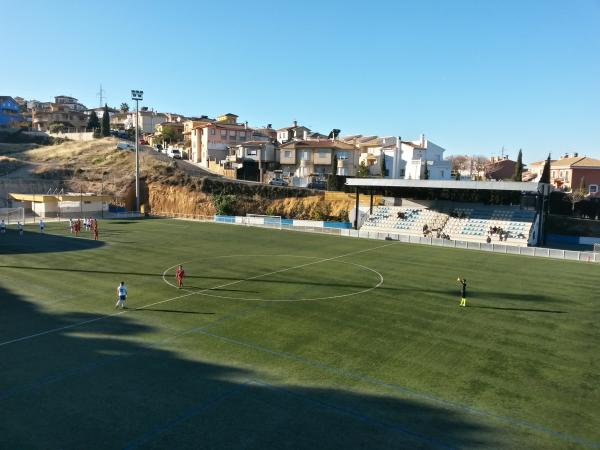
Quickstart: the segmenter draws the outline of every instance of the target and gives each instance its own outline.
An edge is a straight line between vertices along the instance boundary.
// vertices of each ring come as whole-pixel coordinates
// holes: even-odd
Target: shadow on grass
[[[192,314],[209,315],[213,315],[217,313],[212,312],[208,312],[186,311],[178,310],[164,309],[142,308],[141,309],[137,309],[134,311],[139,312],[147,311],[160,312],[170,313],[187,314]]]
[[[556,310],[538,309],[528,308],[504,307],[488,306],[480,305],[468,305],[469,308],[489,309],[496,310],[515,311],[532,312],[545,313],[549,313],[564,314],[568,312],[564,311]]]
[[[348,380],[355,388],[347,391],[340,388],[339,377],[316,367],[270,355],[273,363],[291,371],[306,370],[302,376],[308,384],[312,376],[319,385],[329,378],[329,388],[297,387],[281,374],[278,384],[259,379],[267,371],[263,354],[221,343],[196,331],[255,313],[261,307],[252,307],[227,316],[198,316],[198,320],[176,322],[178,315],[165,316],[171,326],[159,330],[139,322],[141,315],[108,311],[111,315],[49,313],[13,292],[0,287],[2,313],[0,317],[0,447],[5,448],[55,448],[68,449],[139,448],[277,448],[311,449],[320,448],[368,449],[501,446],[505,426],[493,433],[476,415],[431,398],[392,393],[381,386],[377,395],[357,392],[355,380]],[[245,368],[216,363],[223,352],[223,345],[232,358],[245,362]],[[211,362],[201,360],[204,354]]]
[[[524,293],[498,292],[494,292],[480,291],[476,289],[469,289],[467,292],[467,300],[477,299],[498,301],[501,300],[517,301],[532,302],[540,302],[545,303],[554,301],[554,299],[544,295]],[[440,294],[451,297],[460,298],[460,289],[426,289],[419,292],[422,292]]]
[[[53,234],[24,231],[23,235],[19,235],[17,231],[10,229],[4,234],[0,235],[0,254],[24,254],[37,253],[60,252],[67,252],[87,250],[98,248],[105,245],[101,240],[95,241],[92,239],[81,237],[71,237]]]

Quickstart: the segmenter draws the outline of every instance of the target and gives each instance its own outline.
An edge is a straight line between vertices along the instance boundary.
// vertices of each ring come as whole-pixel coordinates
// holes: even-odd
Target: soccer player
[[[18,221],[18,227],[17,225],[19,235],[21,235],[22,236],[24,232],[23,226],[20,221],[19,223]]]
[[[465,307],[467,306],[466,302],[466,298],[467,280],[463,278],[462,280],[460,277],[456,280],[460,283],[461,293],[461,300],[460,305],[461,307]]]
[[[94,219],[93,226],[92,225],[93,231],[94,240],[98,240],[99,232],[97,219]]]
[[[117,295],[118,299],[116,305],[115,304],[115,309],[119,307],[122,309],[125,307],[125,303],[127,298],[127,289],[124,282],[122,280],[117,288]]]
[[[183,286],[183,280],[185,273],[184,269],[183,269],[182,265],[179,265],[176,271],[176,278],[178,283],[178,287],[180,290]]]
[[[43,233],[44,233],[45,223],[44,217],[43,219],[42,217],[39,221],[40,232]]]
[[[6,231],[6,225],[4,219],[2,219],[0,223],[0,233],[4,234]]]

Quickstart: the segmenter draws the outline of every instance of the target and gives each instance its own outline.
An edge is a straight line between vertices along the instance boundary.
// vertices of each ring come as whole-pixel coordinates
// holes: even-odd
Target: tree
[[[97,115],[95,111],[92,111],[89,117],[87,125],[87,129],[93,131],[100,127],[100,122]]]
[[[426,160],[424,162],[424,166],[423,179],[427,180],[428,178],[429,180],[429,173],[428,164]]]
[[[550,179],[551,159],[550,154],[549,154],[545,163],[539,182],[541,183],[545,183],[550,184]]]
[[[124,113],[125,113],[129,112],[129,108],[130,109],[128,104],[124,102],[125,103],[121,103],[120,107],[120,111]]]
[[[522,181],[523,166],[522,157],[522,149],[519,149],[519,151],[516,163],[515,170],[513,177],[514,182],[515,181]]]
[[[170,126],[164,126],[162,127],[161,136],[163,140],[163,142],[167,140],[170,144],[176,141],[176,132],[174,127]]]
[[[368,177],[369,175],[369,169],[366,164],[365,161],[362,161],[359,166],[357,176],[360,177]]]
[[[381,155],[381,175],[382,179],[383,177],[387,176],[387,171],[385,154],[382,150]]]
[[[105,137],[110,136],[110,117],[107,104],[105,104],[101,125],[101,135]]]
[[[564,197],[565,200],[571,203],[571,214],[574,215],[575,209],[575,205],[585,199],[586,195],[585,182],[583,178],[582,179],[580,185],[577,189],[573,188],[572,187],[571,192],[566,193]]]
[[[66,124],[62,122],[54,122],[50,124],[48,128],[51,133],[56,133],[65,132],[67,128]]]

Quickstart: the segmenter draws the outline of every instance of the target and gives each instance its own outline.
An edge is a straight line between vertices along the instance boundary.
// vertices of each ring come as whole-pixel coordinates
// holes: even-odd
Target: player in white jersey
[[[45,223],[44,217],[43,219],[42,217],[39,221],[40,232],[43,233],[44,233]]]
[[[117,295],[118,299],[115,308],[121,307],[122,310],[125,306],[125,304],[127,297],[127,289],[124,282],[122,280],[117,288]]]

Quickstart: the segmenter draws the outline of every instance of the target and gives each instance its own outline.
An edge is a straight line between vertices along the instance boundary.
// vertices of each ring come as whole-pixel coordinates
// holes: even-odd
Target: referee
[[[467,306],[466,302],[466,298],[467,280],[463,278],[462,280],[460,277],[456,280],[460,283],[461,293],[461,300],[460,305],[461,307],[465,307]]]

